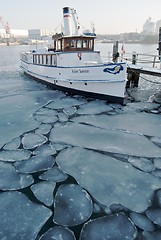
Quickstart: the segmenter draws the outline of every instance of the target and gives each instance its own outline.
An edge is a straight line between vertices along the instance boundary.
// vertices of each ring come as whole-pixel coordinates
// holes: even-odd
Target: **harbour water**
[[[141,75],[138,89],[129,89],[126,96],[124,105],[112,104],[105,101],[90,99],[79,96],[73,96],[50,88],[34,81],[20,71],[19,53],[28,49],[33,49],[33,46],[5,46],[0,48],[0,185],[0,239],[11,240],[48,240],[52,239],[61,240],[97,240],[101,239],[122,240],[128,239],[147,240],[161,240],[161,138],[161,102],[153,102],[155,94],[161,92],[161,85],[151,82],[161,82],[159,77]],[[126,52],[157,53],[157,45],[138,45],[130,44],[125,46]],[[112,44],[99,44],[95,46],[103,52],[103,57],[108,56],[108,52],[112,52]]]

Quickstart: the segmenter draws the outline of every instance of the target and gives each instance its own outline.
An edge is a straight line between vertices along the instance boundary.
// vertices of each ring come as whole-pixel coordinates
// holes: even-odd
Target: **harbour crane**
[[[7,44],[8,46],[9,44],[9,40],[11,31],[10,30],[9,23],[7,22],[8,23],[4,23],[3,19],[0,15],[0,21],[1,23],[4,28],[6,34]]]
[[[5,24],[3,21],[3,19],[0,15],[0,21],[5,30],[6,34],[10,34],[10,28],[8,22]]]

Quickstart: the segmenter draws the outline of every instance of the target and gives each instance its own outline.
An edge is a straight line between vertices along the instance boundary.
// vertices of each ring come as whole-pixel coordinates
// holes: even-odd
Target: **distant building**
[[[155,22],[152,22],[150,16],[146,21],[143,26],[143,32],[142,33],[146,35],[153,34],[155,33]]]
[[[53,35],[52,34],[49,30],[33,29],[29,29],[31,30],[28,30],[28,38],[31,40],[43,40],[49,36]]]
[[[27,38],[28,36],[28,30],[21,30],[15,29],[11,29],[10,32],[12,33],[10,33],[12,37],[17,38]],[[2,38],[6,38],[6,33],[5,29],[0,29],[0,37]]]
[[[158,34],[159,34],[159,29],[161,26],[161,20],[159,20],[156,22],[155,33]]]

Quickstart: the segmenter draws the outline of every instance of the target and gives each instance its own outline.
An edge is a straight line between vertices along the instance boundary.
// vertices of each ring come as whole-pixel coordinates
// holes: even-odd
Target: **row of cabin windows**
[[[58,51],[67,51],[84,50],[94,50],[94,40],[92,39],[87,39],[89,40],[85,39],[61,39],[57,41],[55,41],[55,49]]]
[[[56,55],[48,54],[34,54],[33,57],[33,63],[36,64],[47,65],[52,66],[56,66],[57,64],[57,60]]]

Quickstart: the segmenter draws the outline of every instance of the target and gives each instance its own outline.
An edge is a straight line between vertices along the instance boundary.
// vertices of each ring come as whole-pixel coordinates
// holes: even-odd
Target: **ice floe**
[[[23,173],[33,173],[42,171],[47,170],[51,168],[52,168],[55,163],[55,159],[51,156],[41,156],[37,155],[37,156],[32,157],[28,160],[24,160],[23,162],[18,162],[14,164],[18,172]]]
[[[52,213],[49,209],[43,206],[33,203],[23,194],[19,192],[3,192],[5,193],[0,193],[0,214],[1,218],[0,231],[0,239],[11,240],[11,239],[15,239],[20,240],[20,239],[31,240],[35,239],[37,235],[47,220],[48,220]]]
[[[68,108],[64,108],[63,111],[67,116],[71,116],[75,114],[77,112],[77,108],[75,107],[66,107]]]
[[[33,154],[37,155],[46,156],[52,155],[56,154],[57,151],[56,150],[53,146],[52,144],[45,144],[41,146],[36,148],[33,152]]]
[[[42,145],[48,141],[47,137],[46,137],[43,135],[41,135],[33,133],[27,133],[29,134],[25,134],[22,139],[23,148],[26,149],[32,149]]]
[[[146,112],[151,112],[149,111],[157,109],[160,105],[156,103],[148,102],[144,101],[146,102],[137,102],[127,103],[125,107],[123,108],[123,112],[133,112],[138,111],[136,112],[141,112],[145,111]]]
[[[78,185],[74,184],[63,184],[65,185],[61,185],[57,191],[54,202],[54,222],[60,225],[65,226],[75,226],[85,222],[91,215],[93,210],[93,206],[92,201],[88,193],[84,190]]]
[[[52,181],[57,182],[61,182],[66,180],[68,176],[68,175],[63,172],[56,166],[53,167],[53,168],[40,175],[39,178],[42,180]]]
[[[113,110],[113,108],[108,105],[107,104],[105,101],[95,100],[96,101],[91,101],[85,104],[80,106],[78,112],[77,110],[77,114],[99,114],[103,112],[108,112]]]
[[[156,168],[155,166],[149,159],[143,158],[129,157],[128,162],[132,164],[132,165],[145,172],[151,172]]]
[[[3,190],[15,190],[24,188],[32,184],[34,181],[33,177],[29,175],[23,174],[19,174],[16,170],[14,166],[10,163],[2,162],[0,162],[0,189]]]
[[[51,116],[44,114],[42,115],[38,114],[34,114],[35,121],[36,120],[39,122],[46,124],[48,124],[56,122],[58,119],[58,117],[56,116]]]
[[[52,127],[50,124],[41,124],[35,131],[36,134],[45,135],[49,133]]]
[[[154,161],[154,165],[159,169],[161,169],[161,157],[157,158],[155,158]]]
[[[161,238],[161,231],[158,230],[154,232],[153,233],[145,231],[142,233],[141,240],[160,240]]]
[[[46,92],[46,91],[35,90],[32,92],[26,92],[22,94],[8,96],[8,97],[1,98],[0,105],[1,112],[0,117],[1,128],[0,141],[0,147],[3,147],[2,146],[16,137],[21,135],[26,132],[28,132],[35,129],[39,126],[39,124],[33,117],[33,113],[38,110],[41,106],[47,102],[53,97],[60,94],[61,93],[50,91]]]
[[[13,139],[8,143],[4,145],[6,146],[2,147],[6,150],[17,150],[19,147],[21,143],[20,137],[18,137]]]
[[[68,117],[65,113],[61,112],[59,113],[58,114],[59,122],[64,122],[68,121]]]
[[[154,208],[152,209],[148,209],[146,212],[147,217],[154,223],[160,226],[161,226],[161,209],[159,208]]]
[[[142,212],[146,210],[151,204],[152,198],[155,190],[160,188],[161,184],[161,180],[155,177],[150,174],[139,171],[128,163],[122,162],[115,159],[109,156],[104,155],[93,151],[75,147],[76,148],[64,150],[57,156],[56,161],[62,170],[75,178],[78,183],[85,189],[99,202],[109,208],[114,203],[120,204],[133,211],[138,212]]]
[[[119,214],[115,214],[105,217],[99,218],[95,220],[90,221],[84,224],[82,231],[80,235],[80,240],[95,240],[102,239],[121,240],[129,239],[133,240],[136,239],[137,233],[136,227],[134,225],[126,215],[122,213],[117,213]]]
[[[151,220],[146,216],[138,213],[132,212],[131,211],[130,216],[131,220],[133,221],[135,225],[139,227],[141,229],[145,231],[151,232],[152,230],[152,233],[155,229],[155,227]]]
[[[66,227],[58,226],[56,226],[50,229],[44,234],[41,236],[39,240],[48,240],[52,239],[55,240],[53,239],[58,240],[76,240],[76,239],[73,232],[69,229]]]
[[[19,149],[15,150],[4,150],[0,151],[0,160],[5,161],[12,162],[26,160],[30,158],[31,154],[31,152],[27,150]]]
[[[108,152],[124,154],[142,157],[157,157],[161,156],[161,149],[156,146],[150,141],[145,137],[143,135],[131,133],[120,131],[106,129],[102,129],[95,127],[82,124],[75,123],[71,123],[64,126],[60,126],[52,129],[50,133],[50,141],[59,143],[63,143],[71,145],[76,146]]]
[[[60,109],[67,108],[75,106],[78,106],[85,103],[86,101],[86,100],[82,98],[83,99],[75,99],[71,97],[64,97],[66,98],[62,98],[61,101],[57,101],[57,100],[49,102],[46,106],[47,108],[54,109]]]
[[[103,114],[105,115],[93,115],[76,117],[72,119],[75,122],[83,123],[92,125],[98,127],[102,128],[109,129],[123,130],[136,133],[140,133],[144,135],[150,136],[161,137],[161,115],[156,115],[144,113],[127,113],[125,114],[118,114],[110,116]]]
[[[31,189],[34,194],[38,200],[45,204],[47,206],[51,206],[53,203],[53,193],[56,185],[57,184],[52,182],[46,181],[48,182],[40,182],[31,186]]]

